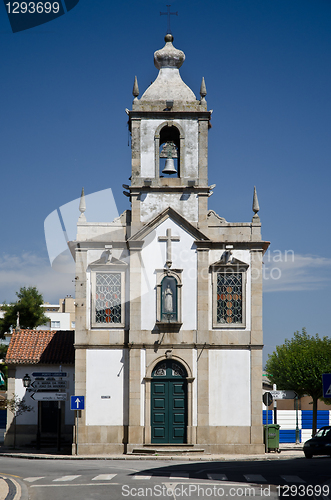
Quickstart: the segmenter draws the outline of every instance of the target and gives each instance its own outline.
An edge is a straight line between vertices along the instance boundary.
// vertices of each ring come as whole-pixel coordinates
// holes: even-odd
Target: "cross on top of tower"
[[[167,12],[160,12],[160,15],[167,15],[167,34],[171,34],[170,21],[170,17],[171,15],[175,15],[178,16],[178,11],[176,12],[170,12],[170,9],[171,5],[169,4],[170,5],[166,5],[167,9]]]

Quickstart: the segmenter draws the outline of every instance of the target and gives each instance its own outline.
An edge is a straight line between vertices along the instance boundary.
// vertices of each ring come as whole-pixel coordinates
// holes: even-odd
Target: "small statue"
[[[173,293],[171,289],[169,283],[168,285],[164,293],[165,293],[165,313],[172,313],[173,311]]]

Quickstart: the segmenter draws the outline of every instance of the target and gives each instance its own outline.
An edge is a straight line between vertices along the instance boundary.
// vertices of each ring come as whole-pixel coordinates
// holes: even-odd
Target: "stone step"
[[[164,445],[159,447],[159,446],[155,447],[147,445],[141,448],[134,448],[130,454],[133,455],[177,455],[200,454],[204,454],[204,449],[199,449],[192,446],[183,447],[183,446]]]

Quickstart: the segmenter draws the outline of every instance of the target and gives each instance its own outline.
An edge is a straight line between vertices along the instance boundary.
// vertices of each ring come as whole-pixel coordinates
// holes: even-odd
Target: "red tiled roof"
[[[57,364],[61,363],[66,364],[74,364],[74,331],[51,331],[29,330],[19,330],[13,332],[10,342],[6,357],[6,364]]]

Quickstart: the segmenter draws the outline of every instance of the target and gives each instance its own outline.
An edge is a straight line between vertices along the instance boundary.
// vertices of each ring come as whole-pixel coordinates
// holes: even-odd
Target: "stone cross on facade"
[[[158,241],[162,242],[166,242],[166,263],[169,268],[171,267],[172,263],[172,259],[171,242],[174,241],[180,241],[180,237],[178,236],[171,236],[171,228],[166,229],[166,236],[159,236]]]

